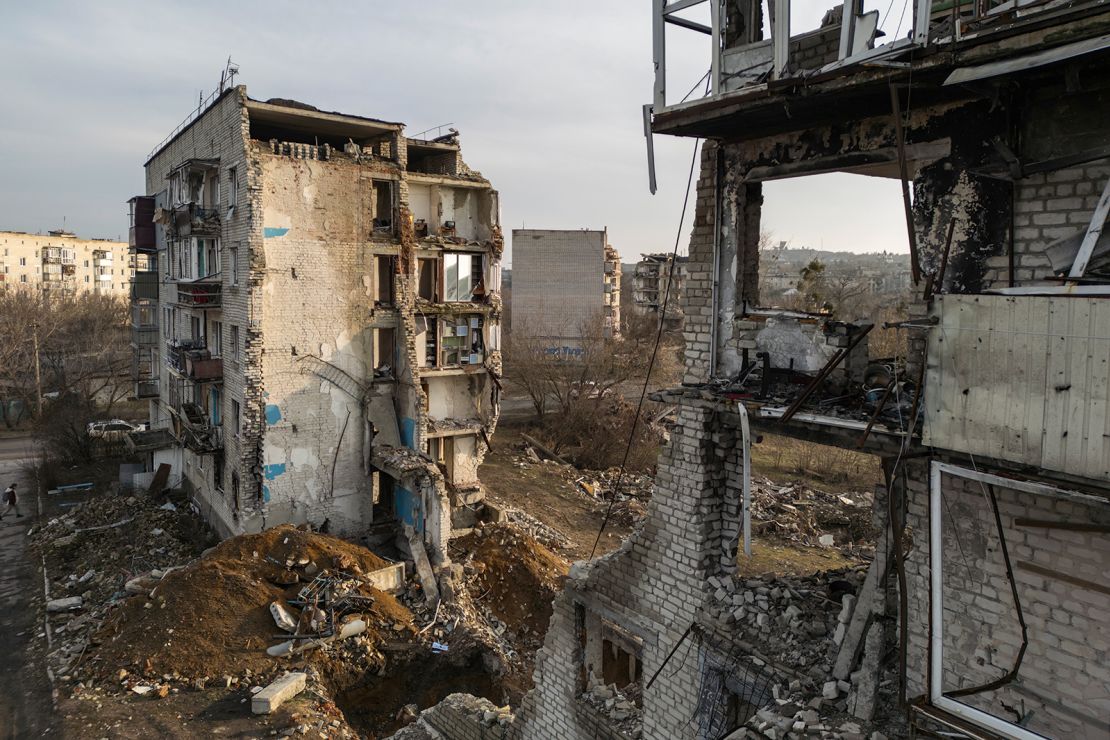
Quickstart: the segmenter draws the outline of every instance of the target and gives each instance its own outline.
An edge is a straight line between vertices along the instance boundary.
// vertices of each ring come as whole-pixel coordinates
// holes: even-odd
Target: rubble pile
[[[873,494],[862,491],[844,494],[826,492],[796,482],[785,486],[779,485],[765,477],[752,475],[751,487],[753,535],[792,541],[811,546],[837,546],[843,548],[872,541],[872,520]]]
[[[169,573],[147,593],[124,601],[115,609],[97,638],[102,643],[90,665],[104,673],[120,668],[156,674],[176,674],[203,682],[228,674],[259,672],[273,667],[277,656],[298,654],[307,648],[320,647],[320,640],[305,640],[305,645],[286,645],[287,650],[270,650],[285,632],[329,638],[345,625],[361,619],[363,633],[372,641],[382,635],[412,630],[412,616],[390,595],[375,589],[360,577],[388,564],[366,549],[332,537],[283,525],[259,534],[238,536],[222,543],[191,564]],[[286,619],[295,622],[291,630],[275,612],[274,603],[280,605]]]
[[[846,612],[850,615],[855,596],[865,578],[866,566],[828,571],[808,577],[778,575],[744,579],[712,576],[707,580],[713,592],[712,616],[730,625],[737,636],[758,648],[761,658],[771,663],[771,671],[788,667],[790,671],[782,674],[782,678],[794,678],[801,675],[815,682],[824,682],[832,669],[832,662],[844,631],[841,615]]]
[[[512,724],[515,717],[508,706],[498,706],[486,699],[468,694],[456,693],[449,695],[436,705],[423,711],[415,720],[391,736],[388,740],[430,740],[452,736],[452,730],[456,730],[460,725],[478,727],[482,737],[499,738],[506,736],[508,726]]]
[[[637,681],[619,689],[612,683],[607,685],[592,677],[586,691],[580,695],[580,699],[594,708],[606,718],[608,727],[634,740],[642,736],[642,713],[640,707],[640,685]]]
[[[545,547],[551,550],[562,550],[570,545],[570,540],[564,534],[549,526],[533,516],[519,509],[506,507],[503,511],[506,521],[512,524],[515,528],[531,537]]]
[[[44,563],[47,581],[48,665],[53,675],[71,681],[88,665],[90,647],[96,644],[93,637],[112,608],[122,600],[147,591],[178,566],[192,558],[213,538],[204,528],[198,525],[183,498],[168,499],[121,493],[115,484],[106,492],[93,496],[64,515],[51,519],[31,532],[30,544]]]

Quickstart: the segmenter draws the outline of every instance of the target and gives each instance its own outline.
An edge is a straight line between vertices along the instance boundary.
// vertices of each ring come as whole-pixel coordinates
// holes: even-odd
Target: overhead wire
[[[695,140],[681,213],[671,258],[664,298],[659,317],[659,321],[651,355],[645,375],[642,389],[632,423],[617,479],[610,494],[609,503],[588,559],[593,559],[618,497],[625,475],[628,461],[638,427],[661,342],[667,312],[678,253],[697,161],[700,140]]]

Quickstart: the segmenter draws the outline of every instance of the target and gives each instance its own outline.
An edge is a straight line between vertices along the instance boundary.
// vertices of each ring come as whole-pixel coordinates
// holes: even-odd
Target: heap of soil
[[[284,525],[259,534],[238,536],[223,542],[190,566],[169,573],[148,597],[129,598],[107,621],[96,638],[101,644],[91,660],[104,675],[121,668],[146,674],[178,674],[189,678],[218,677],[265,670],[278,662],[264,651],[279,640],[273,636],[279,633],[268,608],[272,601],[293,598],[304,584],[278,585],[289,572],[283,564],[307,559],[316,567],[304,566],[304,570],[337,570],[357,574],[375,570],[388,564],[365,548],[334,538]],[[412,615],[393,596],[364,585],[361,592],[376,599],[369,611],[367,637],[377,644],[386,636],[412,632]]]
[[[469,564],[476,572],[469,585],[469,590],[477,605],[486,607],[516,636],[530,636],[541,643],[552,614],[552,601],[562,589],[569,569],[568,562],[537,542],[533,537],[508,524],[490,524],[458,541],[459,548],[473,554]]]

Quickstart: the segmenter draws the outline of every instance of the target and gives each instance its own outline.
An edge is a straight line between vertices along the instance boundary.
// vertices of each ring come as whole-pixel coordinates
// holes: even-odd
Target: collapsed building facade
[[[512,319],[514,328],[543,340],[548,351],[574,354],[583,338],[593,331],[596,323],[600,324],[601,334],[608,339],[619,335],[621,326],[620,303],[621,264],[619,252],[609,244],[607,229],[592,230],[513,229],[513,268]]]
[[[645,255],[636,265],[632,278],[632,306],[637,313],[661,318],[665,324],[664,328],[668,331],[680,331],[683,323],[682,305],[687,273],[687,257],[683,255],[676,256],[666,253]]]
[[[848,694],[841,707],[864,722],[874,717],[882,667],[895,667],[898,709],[909,729],[980,738],[1107,737],[1110,712],[1110,386],[1110,285],[1106,265],[1110,242],[1101,232],[1110,208],[1110,9],[1105,2],[913,4],[909,35],[877,44],[877,14],[855,0],[833,10],[812,33],[790,34],[790,0],[710,3],[708,25],[678,14],[700,0],[654,0],[656,86],[650,128],[658,134],[701,138],[702,152],[685,299],[686,368],[683,386],[660,396],[677,404],[677,425],[663,454],[646,523],[617,552],[573,569],[537,661],[536,687],[519,709],[511,734],[527,738],[643,738],[801,737],[830,729],[800,716],[751,736],[741,729],[762,707],[788,704],[778,686],[808,687],[829,700]],[[760,430],[868,452],[881,458],[886,481],[875,496],[876,551],[855,599],[834,604],[842,616],[825,661],[803,666],[749,636],[779,629],[766,610],[781,594],[735,576],[747,544],[745,495],[750,443]],[[759,309],[759,233],[764,181],[832,172],[889,177],[902,181],[916,297],[909,320],[899,326],[909,350],[876,371],[867,360],[868,324]],[[672,105],[666,91],[666,28],[710,35],[709,96]],[[608,714],[590,700],[597,686],[634,687],[633,710],[607,687],[600,696],[625,708]],[[856,398],[833,407],[820,402],[827,394]],[[782,615],[782,632],[800,616]]]
[[[225,537],[284,523],[310,523],[333,533],[370,542],[391,540],[401,528],[425,543],[433,562],[442,560],[454,526],[468,527],[483,496],[476,472],[498,420],[500,384],[500,233],[498,195],[487,180],[463,163],[457,133],[429,140],[408,138],[401,123],[328,112],[289,100],[254,101],[242,85],[219,91],[150,155],[146,165],[146,193],[131,200],[131,244],[146,268],[136,278],[134,309],[137,396],[150,398],[151,433],[132,440],[155,464],[169,463],[215,529]]]

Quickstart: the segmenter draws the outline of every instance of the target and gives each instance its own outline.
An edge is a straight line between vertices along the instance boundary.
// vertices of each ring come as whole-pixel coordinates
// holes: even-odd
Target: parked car
[[[87,426],[87,436],[91,439],[110,442],[123,441],[130,432],[141,430],[141,425],[118,419],[91,422]]]

